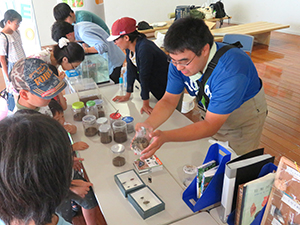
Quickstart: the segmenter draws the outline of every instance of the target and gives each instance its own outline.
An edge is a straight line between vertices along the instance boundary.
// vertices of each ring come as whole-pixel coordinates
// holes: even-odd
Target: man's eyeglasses
[[[167,61],[171,63],[175,66],[179,65],[180,66],[187,66],[194,60],[197,55],[195,53],[195,56],[189,61],[185,59],[184,59],[177,61],[173,60],[170,56],[168,56]]]

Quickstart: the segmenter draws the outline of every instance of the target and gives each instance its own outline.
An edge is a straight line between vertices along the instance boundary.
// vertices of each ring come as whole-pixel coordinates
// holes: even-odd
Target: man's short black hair
[[[53,9],[53,14],[56,21],[64,21],[69,15],[70,17],[70,13],[74,13],[74,12],[68,4],[64,3],[60,3],[56,5]]]
[[[52,30],[51,28],[52,34],[52,38],[55,42],[59,42],[58,41],[61,37],[65,37],[66,39],[66,35],[70,33],[74,32],[74,26],[71,24],[64,21],[56,21],[52,26]]]
[[[214,39],[209,29],[203,20],[190,17],[186,18],[182,18],[177,20],[171,25],[166,34],[164,40],[164,47],[166,51],[173,54],[177,52],[182,52],[185,50],[189,50],[194,52],[199,57],[203,48],[207,43],[212,46]]]
[[[41,225],[50,223],[56,208],[67,195],[71,183],[72,167],[73,162],[71,145],[67,133],[60,123],[48,116],[40,114],[28,114],[24,114],[15,115],[8,117],[0,121],[0,217],[5,224],[9,224],[13,221],[21,222],[27,224],[32,221]]]

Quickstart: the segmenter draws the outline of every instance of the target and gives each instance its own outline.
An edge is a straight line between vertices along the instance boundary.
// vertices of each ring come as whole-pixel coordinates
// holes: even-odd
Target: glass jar
[[[112,161],[113,165],[117,167],[123,166],[126,162],[124,155],[125,148],[124,145],[120,144],[116,144],[112,146],[111,149],[113,155],[112,158],[113,158]]]
[[[108,119],[105,117],[101,117],[97,119],[96,122],[100,130],[100,126],[103,124],[108,124]],[[99,129],[98,134],[100,137],[100,131]]]
[[[184,173],[183,184],[185,187],[188,187],[193,180],[197,174],[197,167],[193,165],[184,165],[183,170]]]
[[[98,118],[98,112],[95,101],[91,100],[90,100],[86,102],[86,115],[95,115],[96,118]]]
[[[126,122],[127,126],[127,133],[129,134],[134,132],[135,131],[134,126],[134,121],[133,117],[129,116],[126,116],[121,119]]]
[[[121,114],[117,112],[113,113],[111,113],[109,119],[110,117],[110,124],[113,124],[114,121],[121,120]]]
[[[93,115],[87,115],[82,118],[82,119],[84,130],[84,132],[85,136],[90,137],[94,136],[98,133],[98,129],[96,121],[96,117]]]
[[[97,100],[93,100],[95,101],[98,113],[98,117],[100,118],[101,117],[105,117],[104,103],[103,99],[95,99]]]
[[[85,115],[85,110],[84,103],[80,101],[79,102],[75,102],[72,104],[73,120],[76,121],[82,121],[82,119],[86,114]]]
[[[113,122],[112,125],[114,137],[114,141],[118,143],[123,143],[127,141],[127,125],[125,121],[121,120],[117,120]]]
[[[104,144],[106,144],[112,142],[112,133],[111,126],[108,124],[102,124],[102,126],[101,124],[99,128],[100,138],[100,142]]]
[[[133,150],[135,154],[140,155],[143,150],[147,147],[149,146],[151,140],[150,136],[149,136],[152,130],[148,129],[144,127],[141,127],[140,130],[136,131],[136,133],[134,137],[131,142],[130,148],[131,147],[132,151]]]

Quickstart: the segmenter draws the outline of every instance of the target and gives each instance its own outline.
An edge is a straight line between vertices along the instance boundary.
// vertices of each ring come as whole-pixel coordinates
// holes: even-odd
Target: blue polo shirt
[[[218,63],[208,80],[205,86],[204,90],[210,99],[210,102],[207,110],[213,113],[220,114],[227,114],[231,113],[245,102],[255,96],[261,88],[261,83],[256,69],[250,57],[243,51],[237,48],[233,48],[229,50],[220,58]],[[199,88],[196,82],[183,74],[171,63],[169,66],[168,81],[166,91],[172,94],[181,94],[185,87],[191,96],[197,96],[198,90]],[[218,49],[225,45],[222,43],[216,43]],[[198,80],[201,81],[202,77]]]

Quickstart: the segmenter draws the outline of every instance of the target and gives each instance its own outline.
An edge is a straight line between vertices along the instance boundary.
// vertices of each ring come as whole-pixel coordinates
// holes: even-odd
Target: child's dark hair
[[[57,45],[56,44],[53,48],[53,54],[58,64],[62,64],[62,60],[65,56],[67,58],[69,63],[77,62],[81,62],[83,61],[85,56],[84,51],[84,50],[82,47],[82,46],[75,42],[69,42],[67,45],[61,48]]]
[[[28,225],[30,221],[40,225],[50,223],[57,207],[67,195],[71,182],[72,168],[73,162],[71,145],[66,131],[57,121],[48,116],[40,114],[32,115],[26,114],[9,116],[0,121],[0,218],[6,224],[10,224],[14,221],[21,222]]]
[[[29,114],[41,114],[41,113],[35,110],[31,109],[21,109],[17,111],[16,111],[14,115],[18,115]]]
[[[51,64],[47,64],[50,70],[57,76],[59,75],[58,69],[53,65]]]
[[[74,12],[68,4],[64,3],[60,3],[56,5],[53,9],[53,14],[56,21],[63,21],[71,14],[69,13],[74,13]]]
[[[58,113],[63,113],[63,108],[61,106],[56,100],[52,99],[51,98],[50,104],[49,102],[48,106],[50,109],[52,113],[53,117]]]
[[[12,9],[10,9],[6,11],[4,15],[4,19],[0,21],[0,27],[3,28],[4,28],[4,27],[7,22],[7,21],[11,21],[18,20],[16,21],[21,22],[22,20],[22,18],[20,14],[16,11]]]
[[[65,37],[66,39],[66,35],[70,33],[74,32],[74,26],[71,24],[67,22],[63,21],[56,21],[52,26],[51,31],[52,35],[51,33],[52,39],[56,42],[58,42],[61,37]]]
[[[138,38],[146,38],[146,35],[137,31],[136,29],[134,32],[127,34],[125,34],[129,37],[129,41],[132,43]],[[126,35],[121,35],[120,38],[124,36]]]

